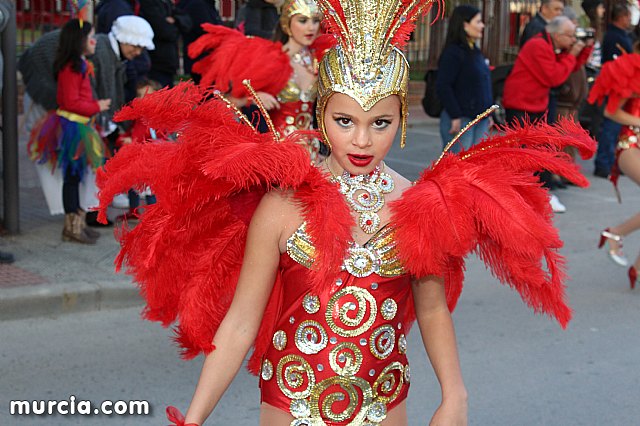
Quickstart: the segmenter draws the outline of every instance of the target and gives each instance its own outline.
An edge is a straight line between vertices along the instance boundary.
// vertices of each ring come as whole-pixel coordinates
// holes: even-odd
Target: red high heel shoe
[[[630,282],[630,288],[633,290],[635,287],[636,282],[638,277],[638,273],[637,269],[633,266],[631,266],[628,271],[628,274]]]
[[[600,250],[606,243],[608,247],[608,254],[611,260],[618,265],[624,267],[628,266],[629,262],[622,252],[622,238],[620,235],[614,234],[610,232],[609,228],[607,228],[601,232],[598,247]],[[618,249],[614,251],[611,247],[609,240],[618,242]]]

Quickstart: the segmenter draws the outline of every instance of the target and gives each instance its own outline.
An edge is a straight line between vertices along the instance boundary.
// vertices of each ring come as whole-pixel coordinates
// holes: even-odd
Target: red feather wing
[[[543,312],[555,317],[564,328],[572,315],[565,301],[564,290],[564,261],[557,251],[562,245],[554,225],[546,191],[533,174],[543,168],[565,176],[583,187],[589,183],[579,172],[577,168],[561,150],[566,146],[577,146],[584,157],[594,153],[595,142],[574,122],[563,121],[554,127],[543,123],[505,129],[504,135],[491,137],[467,151],[454,155],[448,154],[436,165],[424,173],[415,186],[405,192],[402,198],[392,205],[393,221],[397,227],[398,246],[406,267],[415,276],[437,275],[445,277],[447,298],[450,309],[454,309],[462,288],[465,256],[474,251],[498,279],[516,289],[527,304],[537,312]]]
[[[277,145],[269,134],[259,135],[250,127],[240,124],[224,103],[211,97],[207,91],[189,84],[182,84],[168,91],[157,92],[135,102],[120,113],[119,119],[141,118],[155,128],[178,133],[178,141],[128,145],[121,149],[99,173],[101,217],[105,217],[106,208],[114,195],[135,186],[150,186],[157,198],[157,203],[148,207],[135,228],[121,227],[118,237],[122,248],[117,260],[118,267],[124,265],[138,284],[147,303],[144,312],[145,318],[161,322],[166,326],[178,321],[176,340],[182,348],[184,358],[191,358],[202,352],[211,352],[214,335],[232,300],[241,264],[249,221],[264,192],[274,187],[291,188],[301,185],[314,168],[310,165],[306,151],[292,140]],[[268,330],[275,317],[273,312],[267,312],[263,321],[263,328]],[[277,284],[271,297],[277,297]]]

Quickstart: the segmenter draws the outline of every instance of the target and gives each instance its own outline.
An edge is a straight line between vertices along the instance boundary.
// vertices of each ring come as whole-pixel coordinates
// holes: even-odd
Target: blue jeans
[[[609,173],[615,161],[615,150],[617,143],[619,134],[621,130],[621,125],[605,117],[602,122],[597,140],[597,151],[595,161],[595,170]]]
[[[485,118],[472,127],[463,135],[459,139],[451,148],[449,152],[456,153],[460,152],[462,148],[467,149],[479,142],[482,138],[488,134],[489,124],[489,119]],[[443,148],[456,136],[448,133],[451,127],[451,119],[448,113],[444,110],[443,110],[440,117],[440,131]],[[461,129],[465,127],[474,118],[464,117],[460,117],[461,123]]]

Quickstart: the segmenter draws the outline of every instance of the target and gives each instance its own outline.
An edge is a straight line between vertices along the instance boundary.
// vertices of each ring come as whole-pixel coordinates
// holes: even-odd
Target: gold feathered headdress
[[[318,0],[318,6],[324,14],[326,28],[337,38],[338,45],[327,52],[320,64],[319,72],[317,114],[319,125],[325,141],[327,141],[324,120],[324,111],[329,97],[334,93],[343,93],[355,100],[366,112],[380,100],[391,95],[400,95],[402,105],[401,146],[404,146],[406,138],[406,125],[408,113],[407,98],[409,75],[408,63],[401,49],[405,47],[418,17],[430,10],[434,3],[441,5],[442,0]]]

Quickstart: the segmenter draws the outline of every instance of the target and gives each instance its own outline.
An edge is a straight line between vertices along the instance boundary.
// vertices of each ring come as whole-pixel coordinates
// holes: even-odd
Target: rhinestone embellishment
[[[274,371],[273,366],[273,365],[269,360],[265,359],[262,366],[261,375],[262,379],[266,381],[270,380],[273,376]]]
[[[397,311],[397,304],[394,299],[389,298],[384,300],[381,306],[380,311],[383,318],[388,321],[392,320],[395,318]]]
[[[407,350],[407,342],[406,338],[404,334],[402,334],[399,336],[398,343],[398,352],[401,354],[405,354]]]
[[[381,172],[380,166],[377,166],[369,175],[360,175],[352,176],[347,170],[340,176],[333,178],[339,185],[339,190],[346,198],[347,202],[353,211],[359,213],[358,224],[365,233],[369,234],[373,234],[379,230],[380,226],[380,218],[377,212],[385,205],[384,195],[393,191],[394,187],[394,183],[392,178],[389,174]]]
[[[304,399],[293,399],[290,404],[290,411],[293,416],[298,419],[304,418],[306,417],[310,417],[311,411],[308,401]],[[300,424],[305,424],[304,422]]]
[[[367,419],[372,422],[377,423],[382,422],[386,418],[387,412],[386,405],[378,401],[372,403],[367,412]]]
[[[320,309],[320,304],[319,297],[315,295],[309,294],[308,294],[304,296],[303,301],[303,307],[305,311],[309,314],[313,314],[317,313]]]
[[[286,346],[287,342],[287,338],[286,334],[283,330],[279,330],[274,333],[273,340],[273,344],[274,348],[280,351],[284,350]]]

